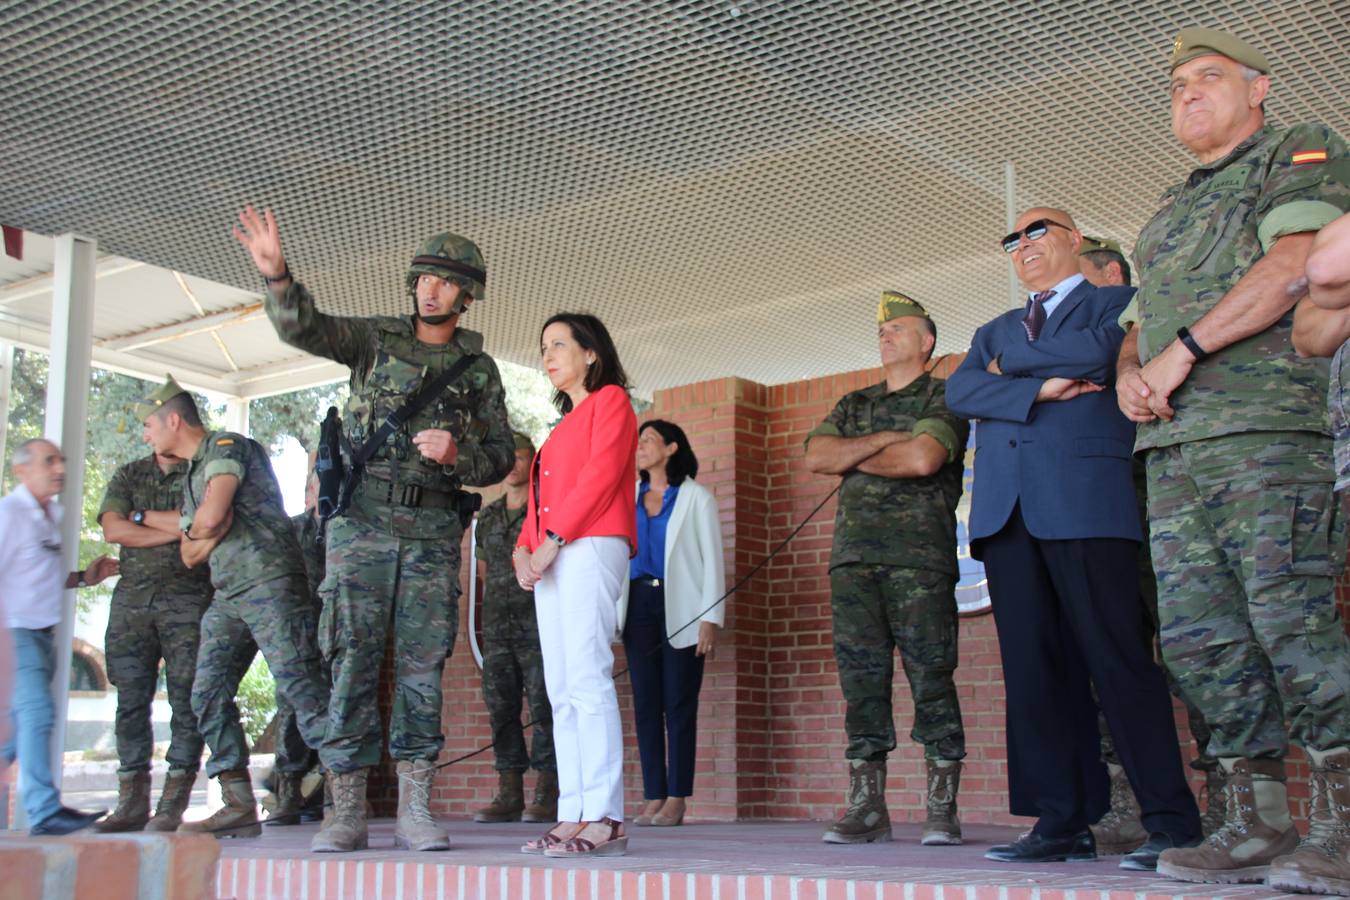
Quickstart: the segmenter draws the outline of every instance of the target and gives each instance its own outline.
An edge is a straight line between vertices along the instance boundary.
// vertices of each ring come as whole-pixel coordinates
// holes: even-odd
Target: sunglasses
[[[1073,230],[1066,226],[1049,219],[1040,219],[1030,223],[1022,230],[1013,232],[1002,239],[1001,245],[1005,253],[1012,253],[1020,247],[1023,235],[1028,240],[1038,240],[1046,234],[1050,226],[1060,227],[1066,230]]]

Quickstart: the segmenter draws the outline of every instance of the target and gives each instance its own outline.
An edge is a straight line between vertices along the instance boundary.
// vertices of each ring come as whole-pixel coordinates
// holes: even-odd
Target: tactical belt
[[[410,483],[398,484],[371,475],[360,484],[359,493],[368,500],[386,505],[413,508],[440,509],[456,507],[456,492],[440,490]]]

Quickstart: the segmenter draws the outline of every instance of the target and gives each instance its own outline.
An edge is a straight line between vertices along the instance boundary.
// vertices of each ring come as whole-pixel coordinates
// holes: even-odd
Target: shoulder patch
[[[1322,163],[1328,161],[1328,152],[1324,149],[1319,150],[1311,150],[1294,152],[1291,156],[1291,161],[1293,165],[1300,165],[1316,163]]]
[[[233,438],[221,438],[215,441],[215,446],[229,446],[234,444],[235,442]]]

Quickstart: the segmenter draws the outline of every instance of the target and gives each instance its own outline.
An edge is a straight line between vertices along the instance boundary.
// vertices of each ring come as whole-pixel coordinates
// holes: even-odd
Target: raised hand
[[[276,279],[285,273],[286,265],[276,220],[271,210],[264,210],[262,214],[249,204],[239,214],[239,225],[232,228],[232,234],[249,253],[257,269],[265,278]]]

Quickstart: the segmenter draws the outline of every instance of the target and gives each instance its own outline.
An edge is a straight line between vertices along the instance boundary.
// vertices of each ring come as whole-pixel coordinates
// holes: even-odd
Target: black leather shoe
[[[42,835],[65,835],[88,827],[106,814],[106,810],[100,810],[93,812],[84,812],[65,807],[61,807],[58,811],[31,829],[30,834],[35,836]]]
[[[1181,848],[1196,847],[1200,842],[1199,838],[1177,842],[1167,833],[1153,832],[1145,844],[1124,856],[1119,864],[1119,868],[1140,871],[1156,871],[1159,857],[1164,850],[1176,847]]]
[[[1017,862],[1048,862],[1061,861],[1078,862],[1093,861],[1097,859],[1094,840],[1090,831],[1086,830],[1076,835],[1062,838],[1047,838],[1032,831],[1011,844],[994,846],[985,852],[985,858],[998,861]]]

